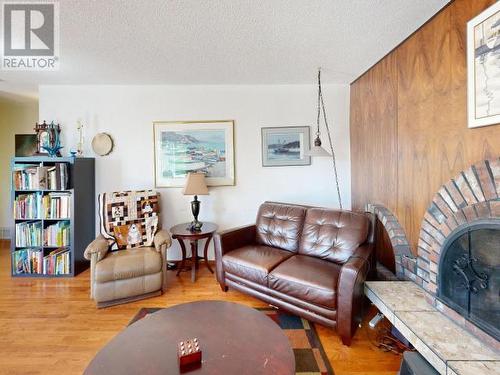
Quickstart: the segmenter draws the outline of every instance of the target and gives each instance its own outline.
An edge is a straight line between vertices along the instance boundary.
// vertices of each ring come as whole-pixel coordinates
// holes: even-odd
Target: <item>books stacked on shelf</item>
[[[16,247],[40,247],[42,243],[42,224],[41,220],[36,222],[27,222],[17,223],[15,226],[15,242]]]
[[[50,193],[44,196],[43,198],[44,218],[49,219],[70,218],[70,204],[71,194],[67,192],[59,192],[57,193]]]
[[[54,166],[47,167],[47,181],[49,190],[63,190],[67,189],[68,183],[68,167],[67,163],[55,163]]]
[[[15,190],[35,190],[46,189],[46,168],[40,165],[36,164],[18,164],[13,169],[13,184]]]
[[[13,274],[20,274],[24,273],[37,274],[43,274],[43,253],[41,249],[29,248],[27,249],[17,250],[12,253],[13,261],[12,259]]]
[[[46,227],[44,231],[44,246],[51,247],[69,246],[70,240],[70,225],[69,221],[61,221]]]
[[[43,258],[43,273],[47,275],[59,275],[68,274],[71,272],[70,265],[70,258],[69,249],[62,247],[51,252]]]
[[[16,196],[14,203],[14,219],[40,219],[42,216],[42,198],[40,193],[33,193],[29,194],[21,194]]]
[[[37,164],[16,164],[13,169],[13,185],[15,190],[63,190],[67,189],[68,183],[68,163],[55,163],[51,166],[45,166]]]

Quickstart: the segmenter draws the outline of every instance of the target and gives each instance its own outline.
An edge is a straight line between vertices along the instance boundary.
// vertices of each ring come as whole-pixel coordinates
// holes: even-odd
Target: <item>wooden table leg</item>
[[[197,240],[193,240],[189,242],[191,243],[192,260],[191,277],[191,281],[194,282],[196,281],[196,270],[198,267],[198,256],[197,252],[198,246],[198,242]]]
[[[177,238],[178,241],[180,245],[182,253],[182,259],[181,264],[178,270],[176,275],[179,276],[180,273],[185,269],[186,251],[185,245],[183,240],[181,238]]]
[[[206,239],[204,250],[204,259],[207,267],[209,271],[213,274],[214,272],[210,266],[208,260],[208,249],[210,242],[212,238],[213,237],[210,237]]]

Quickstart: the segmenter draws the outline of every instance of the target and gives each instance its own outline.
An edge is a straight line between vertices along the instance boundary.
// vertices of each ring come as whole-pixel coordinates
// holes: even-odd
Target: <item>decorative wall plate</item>
[[[92,141],[92,148],[95,153],[100,156],[104,156],[109,154],[112,152],[113,148],[114,145],[113,140],[109,134],[105,133],[99,133],[94,136],[94,137]]]

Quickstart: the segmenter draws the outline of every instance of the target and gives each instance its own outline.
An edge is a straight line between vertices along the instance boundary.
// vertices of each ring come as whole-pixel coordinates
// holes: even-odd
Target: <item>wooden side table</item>
[[[190,243],[192,264],[191,265],[191,278],[192,282],[196,282],[196,269],[198,269],[198,261],[200,258],[204,259],[208,269],[212,273],[214,273],[208,262],[208,249],[210,241],[217,229],[217,225],[209,222],[204,222],[201,231],[192,231],[188,229],[190,223],[179,224],[169,229],[173,239],[177,239],[180,245],[182,252],[182,261],[178,271],[177,276],[183,271],[186,270],[185,264],[186,258],[186,248],[184,240],[188,240]],[[198,257],[198,240],[206,239],[204,248],[203,257]]]

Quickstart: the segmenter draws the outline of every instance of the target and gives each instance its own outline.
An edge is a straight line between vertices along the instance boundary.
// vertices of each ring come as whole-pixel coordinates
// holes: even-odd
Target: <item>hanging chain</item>
[[[317,109],[317,124],[316,137],[319,137],[320,133],[320,117],[321,111],[320,107],[321,103],[321,87],[319,84],[318,90]],[[320,69],[318,72],[318,82],[320,82]]]
[[[322,93],[321,82],[321,68],[318,71],[318,103],[317,126],[317,132],[319,135],[320,115],[322,109],[322,111],[324,120],[327,132],[332,158],[334,174],[336,187],[340,209],[343,209],[341,198],[337,169],[336,164],[336,159],[332,141],[331,136],[330,129],[328,124],[324,102]]]

